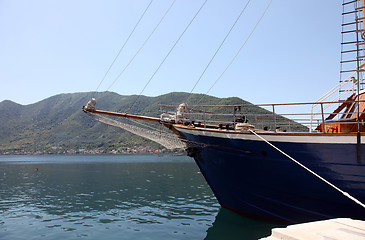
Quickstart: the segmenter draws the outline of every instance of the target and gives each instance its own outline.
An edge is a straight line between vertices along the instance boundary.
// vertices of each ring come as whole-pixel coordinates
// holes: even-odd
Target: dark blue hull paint
[[[205,148],[197,145],[192,155],[219,202],[224,207],[246,214],[276,220],[294,223],[341,217],[347,217],[365,220],[365,209],[352,201],[336,190],[264,142],[259,141],[201,136],[190,134],[182,133],[183,137],[190,141],[206,144]],[[361,163],[357,161],[355,144],[294,143],[280,142],[271,142],[276,146],[283,150],[291,156],[344,191],[349,193],[360,201],[365,202],[365,157],[363,153]],[[362,146],[362,152],[365,153],[365,146]]]

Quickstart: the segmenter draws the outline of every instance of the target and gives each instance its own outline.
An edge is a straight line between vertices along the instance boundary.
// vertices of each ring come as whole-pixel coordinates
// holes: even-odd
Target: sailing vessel
[[[308,103],[218,106],[214,105],[190,105],[182,104],[178,106],[162,105],[163,111],[160,117],[151,117],[97,110],[94,98],[82,109],[88,114],[107,124],[118,126],[114,119],[106,119],[105,115],[148,121],[161,124],[173,132],[186,148],[187,154],[194,159],[222,207],[244,214],[279,221],[294,223],[342,217],[346,217],[365,220],[365,125],[365,95],[363,74],[365,70],[364,55],[364,38],[365,0],[345,0],[342,6],[354,6],[353,10],[344,12],[343,15],[354,16],[353,21],[343,22],[343,28],[352,27],[351,30],[344,29],[343,34],[354,34],[356,41],[342,42],[344,58],[341,63],[355,63],[355,69],[342,69],[342,73],[352,72],[350,76],[343,80],[334,88],[316,102]],[[278,109],[292,107],[300,107],[309,106],[310,112],[282,113]],[[263,111],[258,114],[251,113],[251,107],[271,108],[271,111]],[[177,109],[172,112],[165,109],[170,108]],[[217,112],[213,112],[212,108],[218,108]]]

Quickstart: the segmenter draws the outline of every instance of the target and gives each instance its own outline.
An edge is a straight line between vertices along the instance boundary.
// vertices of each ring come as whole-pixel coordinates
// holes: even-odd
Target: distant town
[[[92,155],[97,154],[150,154],[173,153],[180,153],[184,151],[180,150],[168,150],[164,148],[162,149],[157,149],[150,146],[136,146],[132,147],[123,147],[115,149],[88,149],[84,148],[74,149],[65,149],[61,147],[51,147],[50,149],[33,151],[20,150],[4,151],[0,152],[0,155],[34,155],[57,154],[88,154]]]

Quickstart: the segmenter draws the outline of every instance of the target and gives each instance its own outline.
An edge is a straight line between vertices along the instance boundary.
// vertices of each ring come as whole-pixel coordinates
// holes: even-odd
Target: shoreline
[[[85,149],[76,149],[78,150],[70,149],[58,151],[52,150],[44,150],[30,151],[20,150],[0,151],[0,156],[3,155],[150,155],[170,153],[175,154],[180,154],[186,152],[182,149],[170,150],[164,148],[162,149],[153,149],[147,146],[147,147],[128,148],[124,149],[113,149],[109,150],[109,149],[104,150],[100,149],[93,149],[89,150]]]

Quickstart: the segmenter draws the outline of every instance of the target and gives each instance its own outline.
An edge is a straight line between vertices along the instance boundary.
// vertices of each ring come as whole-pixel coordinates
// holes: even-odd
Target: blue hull
[[[245,214],[275,220],[294,223],[342,217],[347,217],[365,220],[365,209],[348,198],[264,142],[257,140],[235,139],[223,137],[204,136],[180,131],[181,136],[191,142],[200,144],[192,144],[188,150],[188,154],[193,157],[220,204],[224,207]],[[356,152],[356,144],[317,143],[289,142],[272,142],[272,143],[309,168],[333,184],[362,202],[365,202],[365,156],[358,162]],[[365,146],[362,145],[362,152],[365,153]]]

